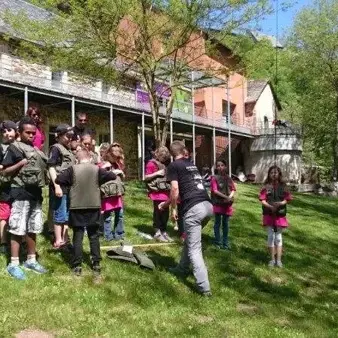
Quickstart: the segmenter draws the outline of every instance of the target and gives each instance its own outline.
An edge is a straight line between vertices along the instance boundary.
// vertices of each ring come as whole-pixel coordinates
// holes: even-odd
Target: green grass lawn
[[[296,194],[288,210],[291,226],[284,235],[284,269],[269,269],[267,265],[266,236],[264,229],[260,226],[261,210],[257,197],[259,187],[240,185],[235,206],[236,210],[230,226],[231,252],[221,251],[212,247],[212,223],[204,231],[204,253],[209,272],[213,298],[206,299],[194,293],[192,277],[183,282],[167,272],[167,268],[175,264],[179,258],[180,245],[151,248],[146,251],[158,267],[155,272],[145,271],[136,266],[107,259],[103,253],[103,282],[100,286],[93,283],[90,268],[84,265],[84,278],[79,280],[72,276],[67,263],[68,257],[52,250],[48,240],[40,236],[38,249],[42,263],[51,271],[43,277],[29,272],[26,282],[14,281],[5,272],[6,259],[1,256],[0,289],[0,337],[10,337],[25,329],[40,329],[52,333],[57,337],[151,337],[155,336],[234,337],[338,337],[338,331],[338,209],[336,200]],[[135,244],[146,241],[136,235],[138,230],[150,232],[152,221],[151,203],[146,198],[144,193],[133,186],[128,189],[125,204],[125,225],[128,239]]]

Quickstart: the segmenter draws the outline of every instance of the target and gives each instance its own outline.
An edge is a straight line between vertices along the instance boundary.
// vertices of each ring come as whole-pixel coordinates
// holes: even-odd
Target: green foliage
[[[46,275],[42,276],[27,272],[29,278],[24,283],[10,279],[5,270],[6,258],[0,257],[3,268],[0,274],[0,284],[2,324],[0,330],[0,337],[11,337],[23,329],[41,329],[52,333],[57,337],[192,337],[336,337],[338,333],[337,326],[338,315],[337,270],[337,201],[332,199],[296,194],[288,209],[291,226],[284,234],[284,269],[270,269],[266,266],[269,259],[266,247],[266,232],[261,226],[261,208],[257,198],[258,186],[239,185],[235,205],[236,212],[230,223],[230,237],[233,251],[216,250],[211,244],[212,236],[212,223],[203,230],[203,244],[205,260],[208,267],[213,296],[209,299],[202,298],[192,290],[193,278],[189,277],[186,281],[179,280],[168,272],[168,268],[177,262],[181,248],[180,244],[146,249],[147,254],[156,262],[156,270],[152,272],[142,270],[136,266],[107,259],[104,252],[102,264],[104,281],[101,285],[93,284],[91,272],[87,263],[83,265],[84,277],[80,280],[73,277],[68,266],[69,256],[57,253],[43,236],[39,236],[38,250],[41,262],[51,271]],[[145,243],[135,234],[138,230],[152,232],[151,201],[146,198],[146,192],[139,189],[136,184],[128,184],[125,205],[125,221],[128,240],[133,243]],[[85,239],[85,251],[89,253],[88,242]],[[87,253],[84,258],[88,263],[89,257]]]
[[[301,103],[301,119],[313,153],[320,164],[328,166],[333,165],[333,177],[337,179],[338,162],[337,158],[338,96],[338,2],[330,0],[319,0],[314,2],[312,6],[306,8],[297,16],[289,38],[289,43],[292,56],[290,63],[292,67],[291,78],[294,84],[294,91],[299,96]]]
[[[195,0],[191,1],[171,0],[130,0],[126,1],[96,0],[70,0],[66,1],[54,0],[32,0],[32,2],[51,11],[54,15],[42,21],[35,21],[21,13],[17,15],[5,14],[5,20],[10,23],[14,31],[23,39],[20,50],[21,55],[50,65],[55,69],[72,71],[93,79],[101,79],[116,86],[127,76],[135,76],[143,82],[149,94],[152,113],[154,135],[156,140],[165,144],[170,117],[174,103],[177,88],[191,83],[190,69],[204,69],[206,78],[228,74],[231,70],[228,65],[217,67],[205,64],[206,53],[216,49],[217,43],[235,29],[239,29],[253,20],[269,12],[269,0],[258,0],[253,2],[249,0]],[[160,100],[156,93],[157,81],[162,81],[169,86],[172,94],[166,108],[166,118],[161,131],[159,111]],[[205,32],[209,35],[205,47],[202,37],[206,37]]]

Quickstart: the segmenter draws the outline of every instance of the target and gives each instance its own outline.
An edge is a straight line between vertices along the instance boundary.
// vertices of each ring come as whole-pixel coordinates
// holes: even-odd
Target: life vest
[[[6,184],[8,184],[11,180],[11,176],[7,176],[3,175],[1,171],[0,172],[0,188]],[[4,156],[3,156],[4,158],[7,151],[9,145],[5,144],[0,144],[1,149],[2,147],[2,152]]]
[[[279,184],[276,188],[272,186],[270,186],[266,188],[266,199],[267,203],[271,205],[275,202],[280,202],[284,200],[285,190],[285,189],[284,185]],[[262,205],[263,215],[272,215],[279,216],[281,217],[286,216],[287,210],[286,204],[282,206],[278,207],[277,211],[273,214],[272,210]]]
[[[162,177],[159,177],[155,178],[149,182],[146,182],[147,188],[149,192],[155,192],[166,191],[170,191],[171,185],[170,187],[170,183],[167,182],[166,176]],[[158,168],[158,170],[161,170],[166,168],[164,164],[154,159],[151,160]]]
[[[66,147],[59,143],[55,143],[50,149],[53,147],[56,147],[60,152],[62,157],[61,160],[61,165],[59,165],[55,166],[56,173],[59,174],[68,168],[75,164],[75,157],[71,150],[67,149]]]
[[[214,177],[217,183],[218,191],[226,196],[229,196],[231,192],[231,181],[230,177],[227,176],[225,177],[221,175],[215,175]],[[213,205],[230,205],[234,202],[231,201],[227,202],[225,200],[213,193],[212,193],[211,197]]]
[[[103,198],[114,197],[123,196],[125,193],[125,187],[123,182],[119,176],[117,176],[115,180],[112,180],[105,183],[100,186],[101,196]]]
[[[91,163],[81,163],[72,166],[73,170],[73,183],[70,189],[69,195],[70,203],[70,209],[100,209],[101,205],[101,199],[99,185],[99,168],[95,165]]]
[[[12,177],[11,184],[12,187],[26,187],[32,186],[41,187],[45,186],[46,182],[46,168],[47,158],[45,154],[41,151],[37,149],[32,146],[27,144],[20,141],[14,141],[13,145],[22,153],[23,157],[27,159],[28,163],[21,168],[17,175]]]

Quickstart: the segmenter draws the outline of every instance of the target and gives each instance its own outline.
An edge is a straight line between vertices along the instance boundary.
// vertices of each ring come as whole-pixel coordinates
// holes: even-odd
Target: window
[[[225,117],[227,122],[228,122],[228,101],[226,100],[222,100],[222,116]],[[230,102],[230,116],[232,116],[232,114],[233,114],[236,107],[236,105]]]

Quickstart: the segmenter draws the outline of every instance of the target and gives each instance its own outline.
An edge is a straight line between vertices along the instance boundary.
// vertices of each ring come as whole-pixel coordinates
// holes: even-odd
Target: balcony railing
[[[0,61],[0,79],[10,82],[27,86],[31,86],[43,90],[55,92],[63,94],[101,102],[118,106],[137,110],[150,113],[151,111],[149,102],[140,102],[137,95],[143,90],[125,87],[112,88],[108,91],[94,85],[75,83],[71,81],[66,82],[36,75],[29,74],[24,71],[18,71],[14,68],[4,67]],[[230,125],[225,118],[212,118],[209,116],[220,116],[221,114],[214,113],[204,110],[204,116],[199,116],[198,111],[200,107],[195,107],[196,114],[193,117],[192,110],[192,106],[190,102],[186,102],[176,101],[173,110],[172,117],[177,120],[188,122],[194,122],[197,124],[226,130],[230,127],[232,131],[245,134],[252,134],[252,127],[243,125],[233,118]],[[164,115],[166,102],[164,99],[163,104],[159,111]]]

